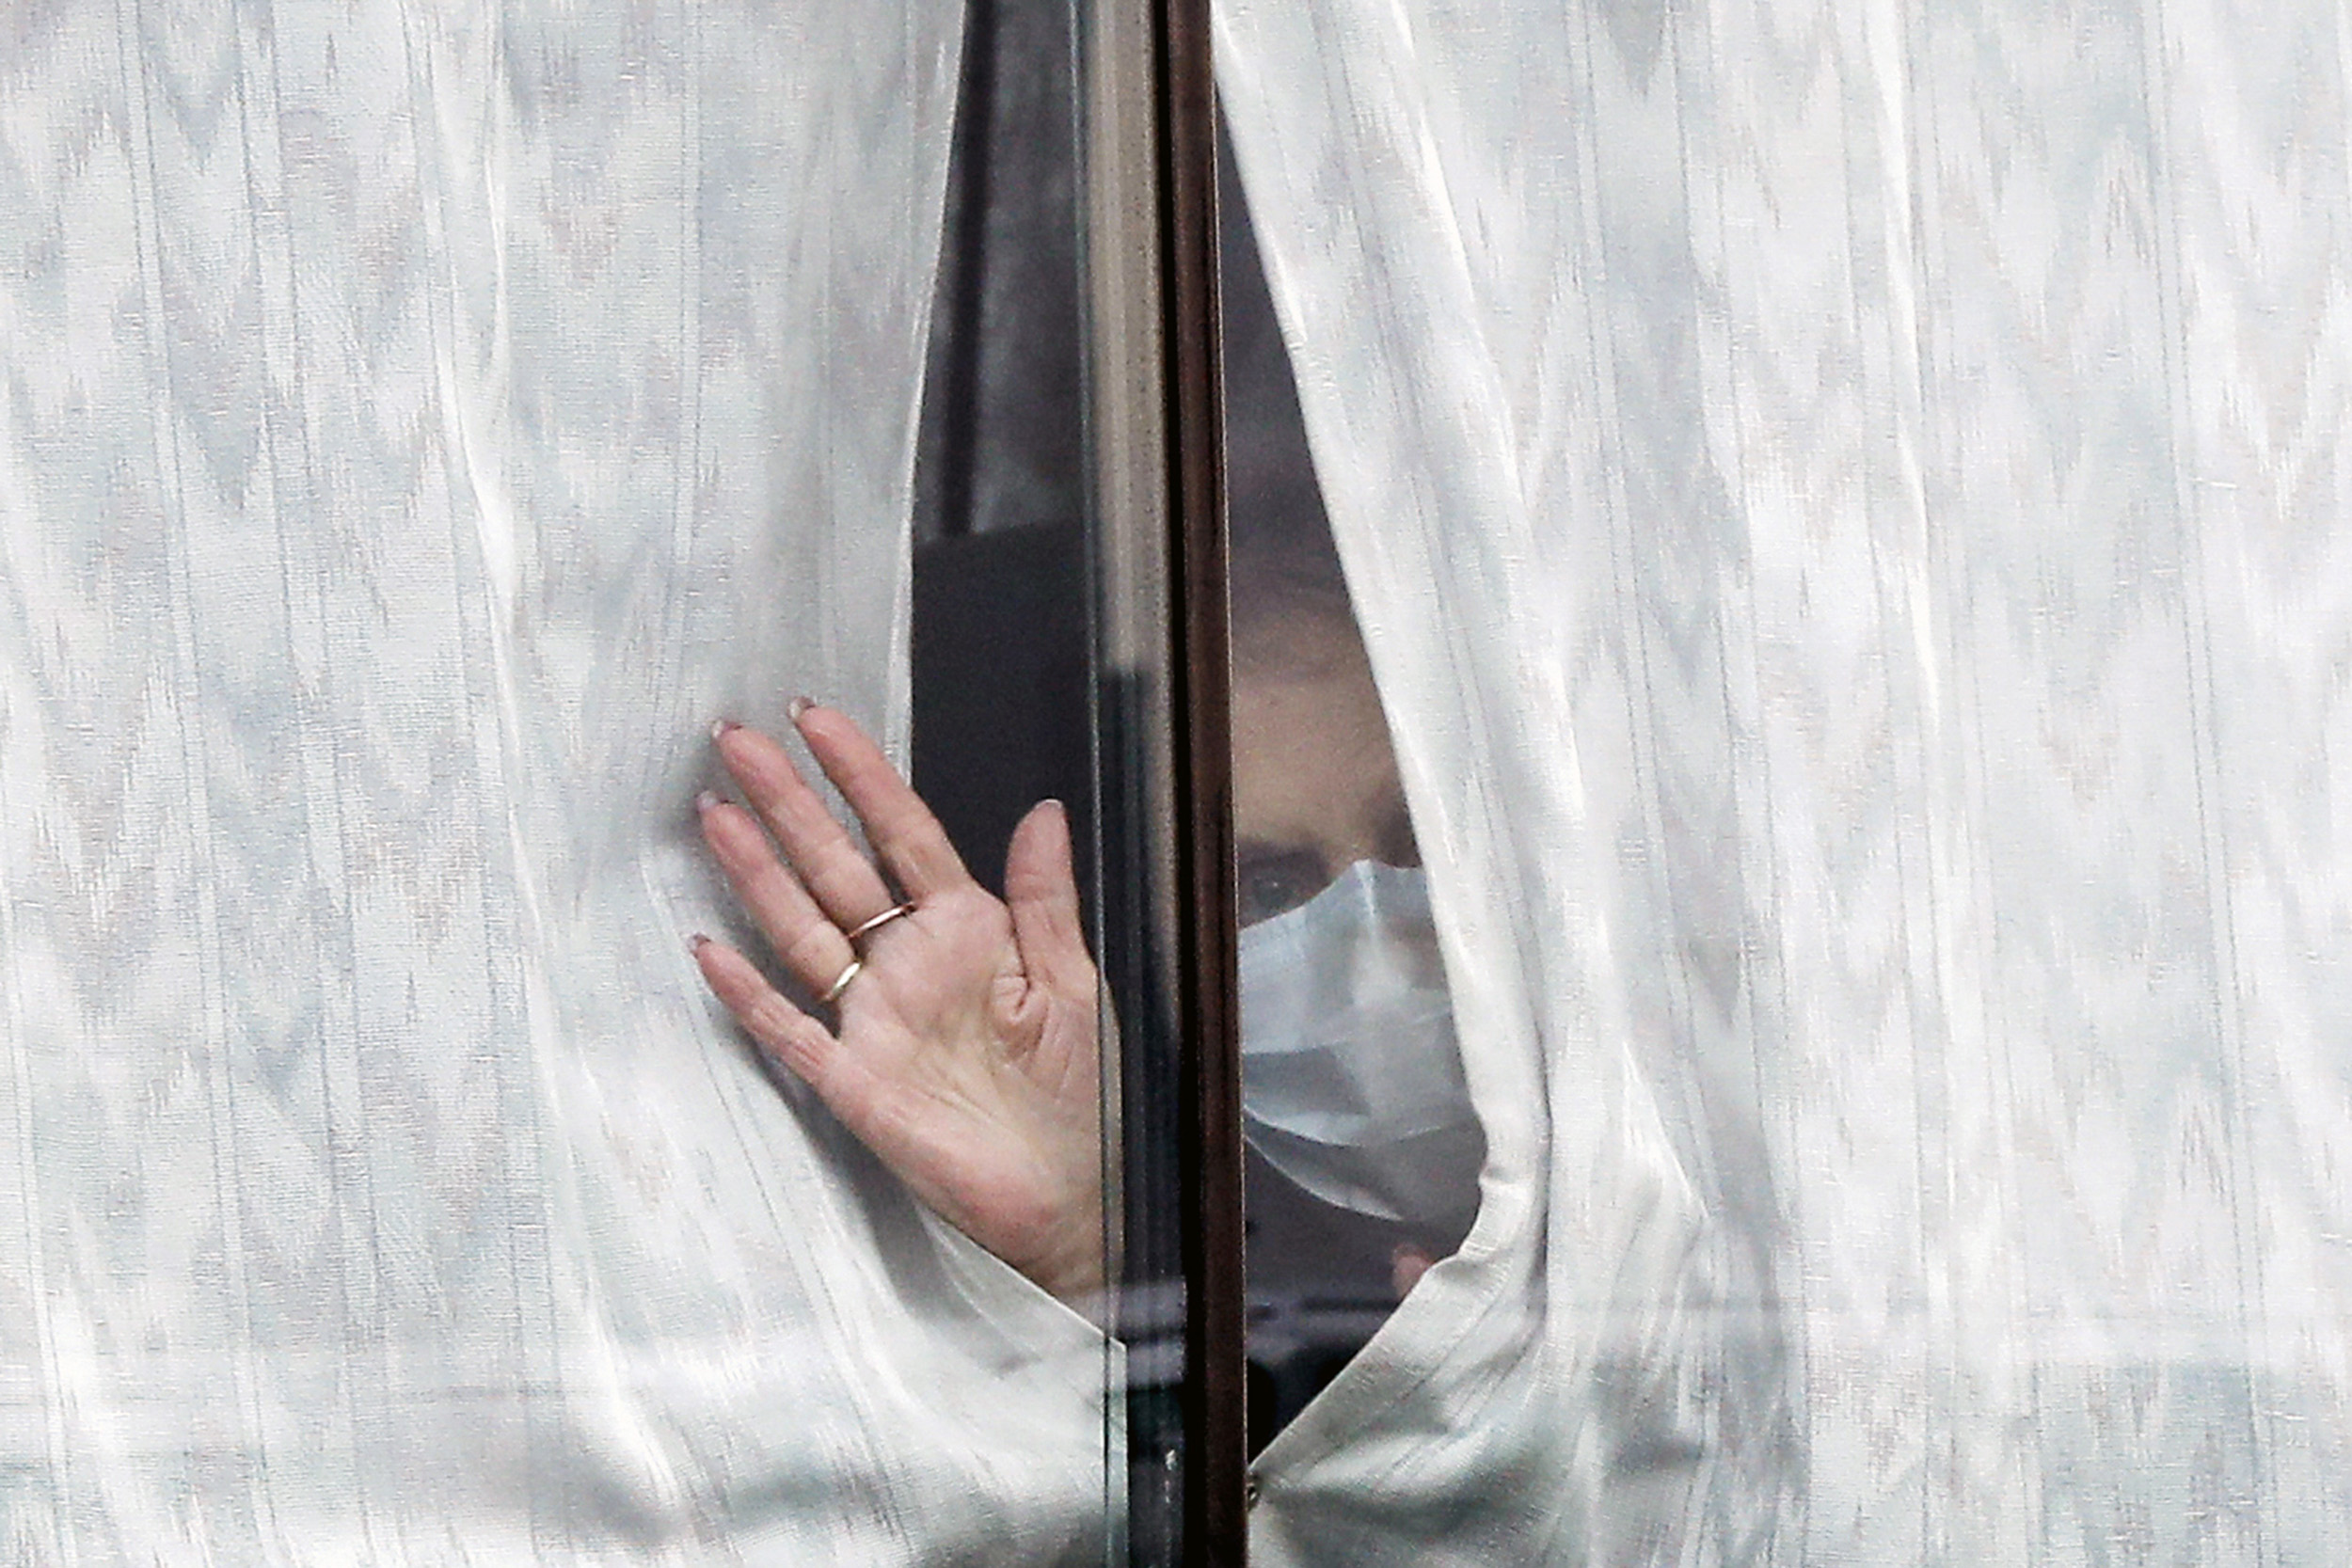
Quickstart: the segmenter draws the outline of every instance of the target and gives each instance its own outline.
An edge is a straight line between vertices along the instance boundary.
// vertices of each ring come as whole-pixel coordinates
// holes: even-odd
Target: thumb
[[[1007,854],[1006,896],[1025,970],[1034,979],[1055,990],[1092,990],[1094,981],[1086,945],[1073,861],[1073,847],[1066,807],[1051,799],[1035,806],[1016,828]]]

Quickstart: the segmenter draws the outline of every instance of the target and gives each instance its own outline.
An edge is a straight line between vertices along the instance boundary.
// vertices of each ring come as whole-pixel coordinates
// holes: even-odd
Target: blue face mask
[[[1449,1225],[1474,1208],[1485,1141],[1466,1084],[1423,875],[1367,862],[1356,863],[1321,893],[1296,909],[1242,930],[1239,955],[1245,1125],[1250,1143],[1281,1173],[1327,1203],[1377,1217],[1429,1228]]]

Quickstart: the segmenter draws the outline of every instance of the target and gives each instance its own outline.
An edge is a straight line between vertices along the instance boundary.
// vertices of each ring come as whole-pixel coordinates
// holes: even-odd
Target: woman
[[[1054,800],[1034,807],[1011,839],[1001,902],[973,879],[930,812],[845,714],[802,700],[790,710],[801,739],[864,825],[877,865],[833,817],[781,745],[753,729],[723,721],[714,740],[744,803],[701,798],[705,838],[780,961],[818,1006],[814,1012],[785,997],[743,954],[704,936],[693,939],[703,974],[761,1047],[796,1074],[932,1209],[1044,1289],[1082,1308],[1104,1286],[1097,974],[1084,943],[1066,812]],[[1253,1146],[1314,1198],[1397,1227],[1394,1288],[1401,1295],[1467,1225],[1482,1147],[1461,1082],[1425,901],[1418,896],[1417,855],[1380,702],[1343,589],[1311,555],[1248,563],[1236,575],[1235,809],[1242,911],[1246,1103]]]

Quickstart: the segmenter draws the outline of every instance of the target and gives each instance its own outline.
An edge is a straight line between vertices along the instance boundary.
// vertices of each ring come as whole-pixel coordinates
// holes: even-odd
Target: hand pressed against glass
[[[859,818],[882,865],[869,862],[774,740],[745,726],[720,725],[715,744],[750,809],[706,795],[699,803],[704,835],[742,902],[792,975],[821,997],[861,958],[863,965],[838,993],[831,1029],[776,990],[747,958],[723,943],[697,936],[694,954],[708,983],[755,1041],[803,1080],[929,1207],[1037,1283],[1066,1301],[1087,1296],[1103,1286],[1097,974],[1084,942],[1066,814],[1057,801],[1041,803],[1023,820],[1009,848],[1004,902],[974,881],[932,815],[846,714],[801,702],[793,714],[803,742]],[[849,934],[898,906],[884,869],[914,908],[852,942]]]
[[[847,715],[802,702],[793,715],[803,741],[864,825],[878,868],[830,814],[780,745],[748,727],[721,725],[715,742],[749,809],[705,795],[700,807],[706,839],[777,956],[813,997],[837,991],[832,1028],[774,990],[748,959],[724,944],[697,937],[694,950],[708,984],[764,1049],[814,1088],[837,1117],[938,1213],[1050,1291],[1074,1301],[1104,1285],[1097,973],[1085,948],[1066,816],[1054,801],[1034,808],[1012,837],[1001,903],[972,879],[931,813]],[[1303,903],[1356,861],[1418,863],[1389,736],[1362,647],[1345,610],[1300,608],[1242,639],[1235,684],[1235,807],[1245,925]],[[1397,1262],[1400,1293],[1428,1262],[1419,1254]],[[857,934],[899,905],[885,871],[913,910]]]

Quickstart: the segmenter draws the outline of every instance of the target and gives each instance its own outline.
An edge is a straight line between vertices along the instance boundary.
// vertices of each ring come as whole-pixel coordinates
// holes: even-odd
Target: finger
[[[1006,858],[1006,895],[1024,968],[1032,978],[1056,989],[1091,985],[1067,812],[1059,801],[1046,800],[1034,807],[1015,829]]]
[[[852,1133],[870,1143],[887,1120],[886,1109],[891,1098],[885,1084],[841,1047],[834,1035],[775,990],[750,961],[727,945],[698,934],[692,941],[693,956],[709,987],[765,1053],[807,1084]]]
[[[713,735],[723,761],[783,850],[792,869],[827,917],[842,928],[855,926],[897,903],[880,874],[803,777],[784,749],[769,736],[740,725],[722,724]]]
[[[750,961],[726,944],[698,934],[692,943],[695,959],[711,990],[769,1055],[776,1059],[830,1101],[829,1088],[843,1056],[837,1041],[828,1030],[773,989]]]
[[[876,854],[914,901],[969,885],[972,879],[940,824],[875,743],[845,714],[800,699],[794,705],[794,722],[825,773],[857,815]]]
[[[786,966],[812,992],[822,994],[855,957],[840,927],[826,916],[796,877],[777,858],[766,833],[752,814],[706,791],[697,803],[704,837],[738,895]]]
[[[1392,1284],[1396,1297],[1401,1303],[1434,1265],[1435,1259],[1429,1253],[1411,1243],[1399,1244],[1393,1251],[1391,1261]]]

